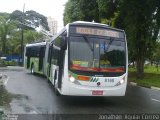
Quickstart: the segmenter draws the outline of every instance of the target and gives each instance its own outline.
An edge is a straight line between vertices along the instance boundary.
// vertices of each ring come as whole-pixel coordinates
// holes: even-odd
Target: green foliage
[[[5,13],[0,13],[0,56],[2,56],[10,54],[19,54],[20,56],[21,46],[21,33],[22,35],[21,27],[23,26],[19,26],[20,21],[21,23],[22,17],[22,12],[17,10],[12,13],[13,14]],[[47,18],[42,15],[33,11],[27,11],[26,13],[27,15],[25,21],[29,21],[36,25],[39,25],[39,20],[40,22],[40,23],[44,28],[48,29],[48,24],[46,19]],[[31,43],[37,41],[43,41],[44,37],[42,34],[35,31],[34,30],[27,27],[24,30],[24,44]],[[6,63],[9,64],[11,63]],[[33,22],[34,21],[36,22]]]
[[[15,61],[7,61],[0,59],[0,67],[13,66],[15,66],[19,64]]]
[[[29,30],[25,30],[27,31],[24,31],[24,44],[25,44],[38,41],[43,41],[43,34],[33,31]]]
[[[38,27],[40,24],[43,28],[44,27],[45,30],[49,30],[47,19],[44,15],[38,13],[32,10],[28,11],[26,11],[25,14],[25,19],[24,17],[25,21],[24,22],[30,21],[29,22],[28,24],[32,24],[31,23]]]
[[[115,0],[116,1],[110,0],[97,0],[98,7],[99,13],[99,21],[102,23],[107,24],[113,26],[114,26],[114,22],[117,15],[118,9],[119,1]]]
[[[155,65],[150,66],[152,65],[150,65],[148,65],[144,67],[144,78],[142,79],[137,79],[136,74],[136,70],[135,68],[131,68],[130,66],[129,71],[129,75],[128,77],[129,81],[135,82],[139,84],[138,85],[144,86],[147,87],[155,86],[156,87],[160,87],[160,72],[158,71],[157,70],[157,66]]]
[[[87,21],[91,21],[90,22],[94,20],[94,21],[99,22],[99,18],[98,5],[96,1],[97,0],[91,0],[93,1],[89,0],[70,0],[66,3],[64,13],[64,23],[65,25],[70,22],[83,20]]]
[[[65,26],[67,23],[79,20],[82,20],[83,18],[83,14],[80,9],[80,4],[78,0],[70,0],[66,3],[65,7],[66,5],[64,13],[64,19],[63,17],[64,21]]]
[[[80,9],[83,15],[83,19],[84,21],[88,21],[92,22],[94,19],[95,22],[99,22],[99,14],[98,5],[96,1],[97,0],[77,0],[79,1]]]
[[[16,61],[4,61],[4,65],[7,66],[14,66],[18,65]]]
[[[23,12],[18,10],[15,10],[15,12],[14,10],[10,16],[10,19],[13,20],[22,21]]]
[[[7,54],[20,54],[21,46],[21,31],[14,31],[14,32],[11,38],[8,40],[7,45],[8,49],[6,50],[8,51]],[[40,33],[35,32],[37,31],[29,30],[24,30],[24,45],[28,43],[36,42],[37,41],[43,41],[42,38],[43,40],[43,35]]]
[[[10,19],[16,21],[18,21],[19,25],[18,23],[18,27],[20,27],[21,29],[22,25],[19,23],[23,23],[36,26],[36,27],[41,26],[46,30],[49,30],[47,19],[45,16],[34,11],[33,10],[27,11],[24,13],[22,11],[16,10],[15,11],[14,10],[10,16]],[[24,26],[23,26],[25,29],[29,29],[28,27]]]
[[[0,59],[0,67],[5,67],[6,66],[4,60]]]
[[[9,16],[9,14],[5,13],[1,13],[0,16],[1,14],[0,19],[0,40],[1,44],[0,49],[1,49],[3,54],[6,54],[8,52],[6,51],[7,47],[6,44],[12,33],[15,27],[15,26],[14,22],[10,21]]]
[[[9,18],[10,14],[8,13],[0,13],[0,21],[4,21],[3,22]]]
[[[154,51],[151,58],[152,58],[152,61],[155,61],[158,66],[160,63],[160,42],[157,42],[156,46],[155,47]]]
[[[120,9],[120,16],[123,16],[123,21],[124,28],[127,34],[128,43],[129,51],[130,55],[134,58],[131,59],[135,59],[137,63],[137,77],[142,78],[143,76],[143,67],[145,59],[149,57],[152,53],[154,46],[155,48],[156,41],[158,34],[160,26],[159,16],[160,12],[159,14],[160,11],[157,11],[157,8],[160,8],[160,6],[157,6],[158,4],[156,0],[133,0],[127,1],[129,0],[124,0],[123,4]]]
[[[120,2],[116,0],[113,3],[113,0],[70,0],[66,3],[64,13],[64,23],[65,25],[70,22],[83,20],[84,21],[90,21],[90,22],[94,20],[96,22],[100,22],[106,24],[113,25],[114,23],[114,17],[118,15],[115,12],[119,13],[118,12],[118,6]]]

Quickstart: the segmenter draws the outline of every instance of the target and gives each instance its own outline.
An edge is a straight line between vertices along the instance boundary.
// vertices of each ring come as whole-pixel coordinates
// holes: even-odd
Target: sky
[[[32,10],[33,10],[41,14],[42,14],[47,17],[51,16],[52,17],[58,21],[58,31],[60,31],[63,27],[63,17],[64,7],[65,3],[69,0],[0,0],[0,12],[6,12],[11,13],[15,10],[19,10],[23,11],[23,7],[25,3],[25,11]]]

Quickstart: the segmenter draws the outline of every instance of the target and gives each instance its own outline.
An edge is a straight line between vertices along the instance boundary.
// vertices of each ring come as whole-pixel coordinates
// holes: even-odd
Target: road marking
[[[152,98],[152,100],[160,103],[160,100],[159,100]]]

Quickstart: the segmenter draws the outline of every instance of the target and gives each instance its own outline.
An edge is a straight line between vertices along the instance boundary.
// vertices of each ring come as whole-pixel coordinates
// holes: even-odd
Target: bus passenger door
[[[48,58],[47,63],[48,61],[47,72],[47,78],[50,79],[50,75],[51,67],[51,58],[52,60],[51,52],[52,48],[53,47],[49,46],[48,54]]]
[[[30,56],[27,56],[27,68],[31,67],[30,66]]]
[[[39,56],[39,71],[41,71],[43,67],[43,60],[45,51],[45,47],[40,47],[40,49],[39,53],[40,51]]]
[[[58,56],[58,64],[59,68],[58,75],[58,88],[61,88],[62,84],[62,77],[64,73],[64,65],[65,51],[64,50],[60,50],[60,52]]]
[[[26,48],[27,54],[26,52],[27,62],[27,68],[31,67],[30,66],[30,56],[31,52],[30,54],[30,48]]]
[[[60,48],[58,56],[58,64],[59,68],[58,77],[58,88],[60,88],[61,90],[62,84],[62,79],[64,75],[64,65],[65,55],[65,51],[67,48],[67,43],[66,32],[64,32],[64,34],[58,38],[62,41],[60,43]]]
[[[51,80],[54,86],[57,84],[58,79],[58,75],[57,75],[59,71],[58,61],[59,51],[58,49],[54,48],[54,45],[52,51],[51,56],[52,54],[51,61],[51,71],[50,72],[51,76]]]

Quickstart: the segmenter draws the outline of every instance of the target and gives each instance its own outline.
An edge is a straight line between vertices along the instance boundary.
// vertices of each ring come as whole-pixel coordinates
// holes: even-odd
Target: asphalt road
[[[127,88],[126,97],[80,97],[60,96],[56,96],[54,92],[53,86],[47,82],[46,78],[36,75],[32,75],[23,69],[18,67],[14,68],[15,67],[7,69],[0,69],[0,73],[7,75],[9,78],[6,86],[4,87],[0,86],[0,109],[6,112],[14,114],[134,114],[151,113],[155,113],[160,114],[160,91],[136,86],[133,86],[128,84]]]

